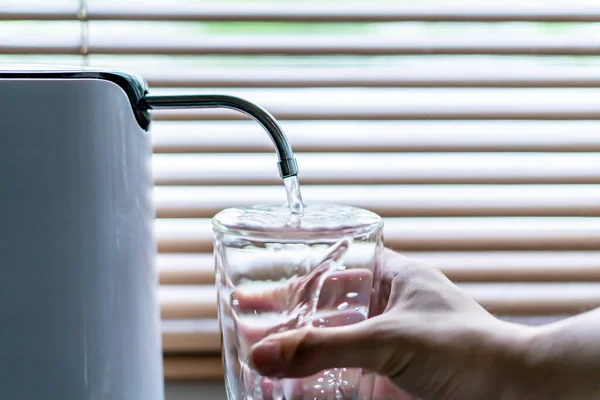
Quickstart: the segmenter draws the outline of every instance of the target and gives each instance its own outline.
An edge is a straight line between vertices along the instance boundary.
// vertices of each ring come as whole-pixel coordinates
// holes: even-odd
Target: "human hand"
[[[281,333],[272,334],[253,345],[250,351],[250,362],[262,375],[281,378],[306,377],[325,369],[336,368],[362,368],[386,377],[398,387],[419,398],[441,400],[529,398],[524,379],[535,380],[525,372],[527,348],[533,336],[533,329],[500,321],[486,311],[469,296],[449,281],[440,271],[425,263],[409,259],[387,249],[381,275],[380,290],[372,301],[371,318],[352,325],[320,328],[311,325]],[[377,400],[402,398],[399,390],[394,392],[381,383],[375,386],[380,394],[372,397]]]

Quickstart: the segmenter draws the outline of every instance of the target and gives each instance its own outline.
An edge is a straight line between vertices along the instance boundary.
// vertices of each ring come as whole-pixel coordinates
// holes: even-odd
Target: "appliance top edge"
[[[101,68],[93,67],[80,67],[37,65],[0,65],[0,80],[5,79],[55,79],[59,80],[80,79],[97,79],[111,82],[119,86],[126,94],[129,100],[137,121],[142,129],[148,130],[151,119],[149,111],[143,106],[144,102],[143,100],[147,94],[148,88],[146,81],[139,75]]]

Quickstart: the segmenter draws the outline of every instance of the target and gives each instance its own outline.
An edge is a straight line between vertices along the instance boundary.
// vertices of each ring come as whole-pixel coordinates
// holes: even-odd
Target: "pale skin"
[[[272,377],[306,377],[328,368],[359,368],[379,374],[373,399],[463,400],[468,399],[505,400],[513,399],[542,400],[554,399],[569,400],[600,399],[600,308],[553,324],[537,327],[529,327],[501,321],[486,311],[467,294],[454,285],[438,269],[428,264],[410,259],[386,249],[380,280],[381,288],[373,300],[372,317],[352,325],[320,328],[310,326],[268,336],[252,346],[250,353],[250,363],[261,375]]]

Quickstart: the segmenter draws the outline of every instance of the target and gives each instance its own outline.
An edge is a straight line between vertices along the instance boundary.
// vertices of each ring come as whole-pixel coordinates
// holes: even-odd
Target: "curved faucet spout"
[[[146,96],[142,106],[148,109],[192,108],[226,108],[236,110],[249,116],[261,125],[268,133],[275,147],[279,160],[278,164],[280,175],[283,179],[293,176],[298,175],[298,167],[288,140],[277,121],[268,111],[254,103],[234,96],[222,95],[174,95],[172,96]]]

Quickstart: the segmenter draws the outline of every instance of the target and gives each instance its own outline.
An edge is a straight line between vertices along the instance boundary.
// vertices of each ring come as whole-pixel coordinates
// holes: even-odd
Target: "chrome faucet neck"
[[[222,95],[174,95],[172,96],[145,96],[142,106],[147,109],[199,108],[225,108],[235,110],[245,114],[251,117],[263,127],[269,135],[275,147],[279,159],[278,164],[280,176],[284,179],[288,177],[298,175],[298,166],[293,154],[291,146],[285,134],[277,121],[268,111],[256,104],[234,96]]]

